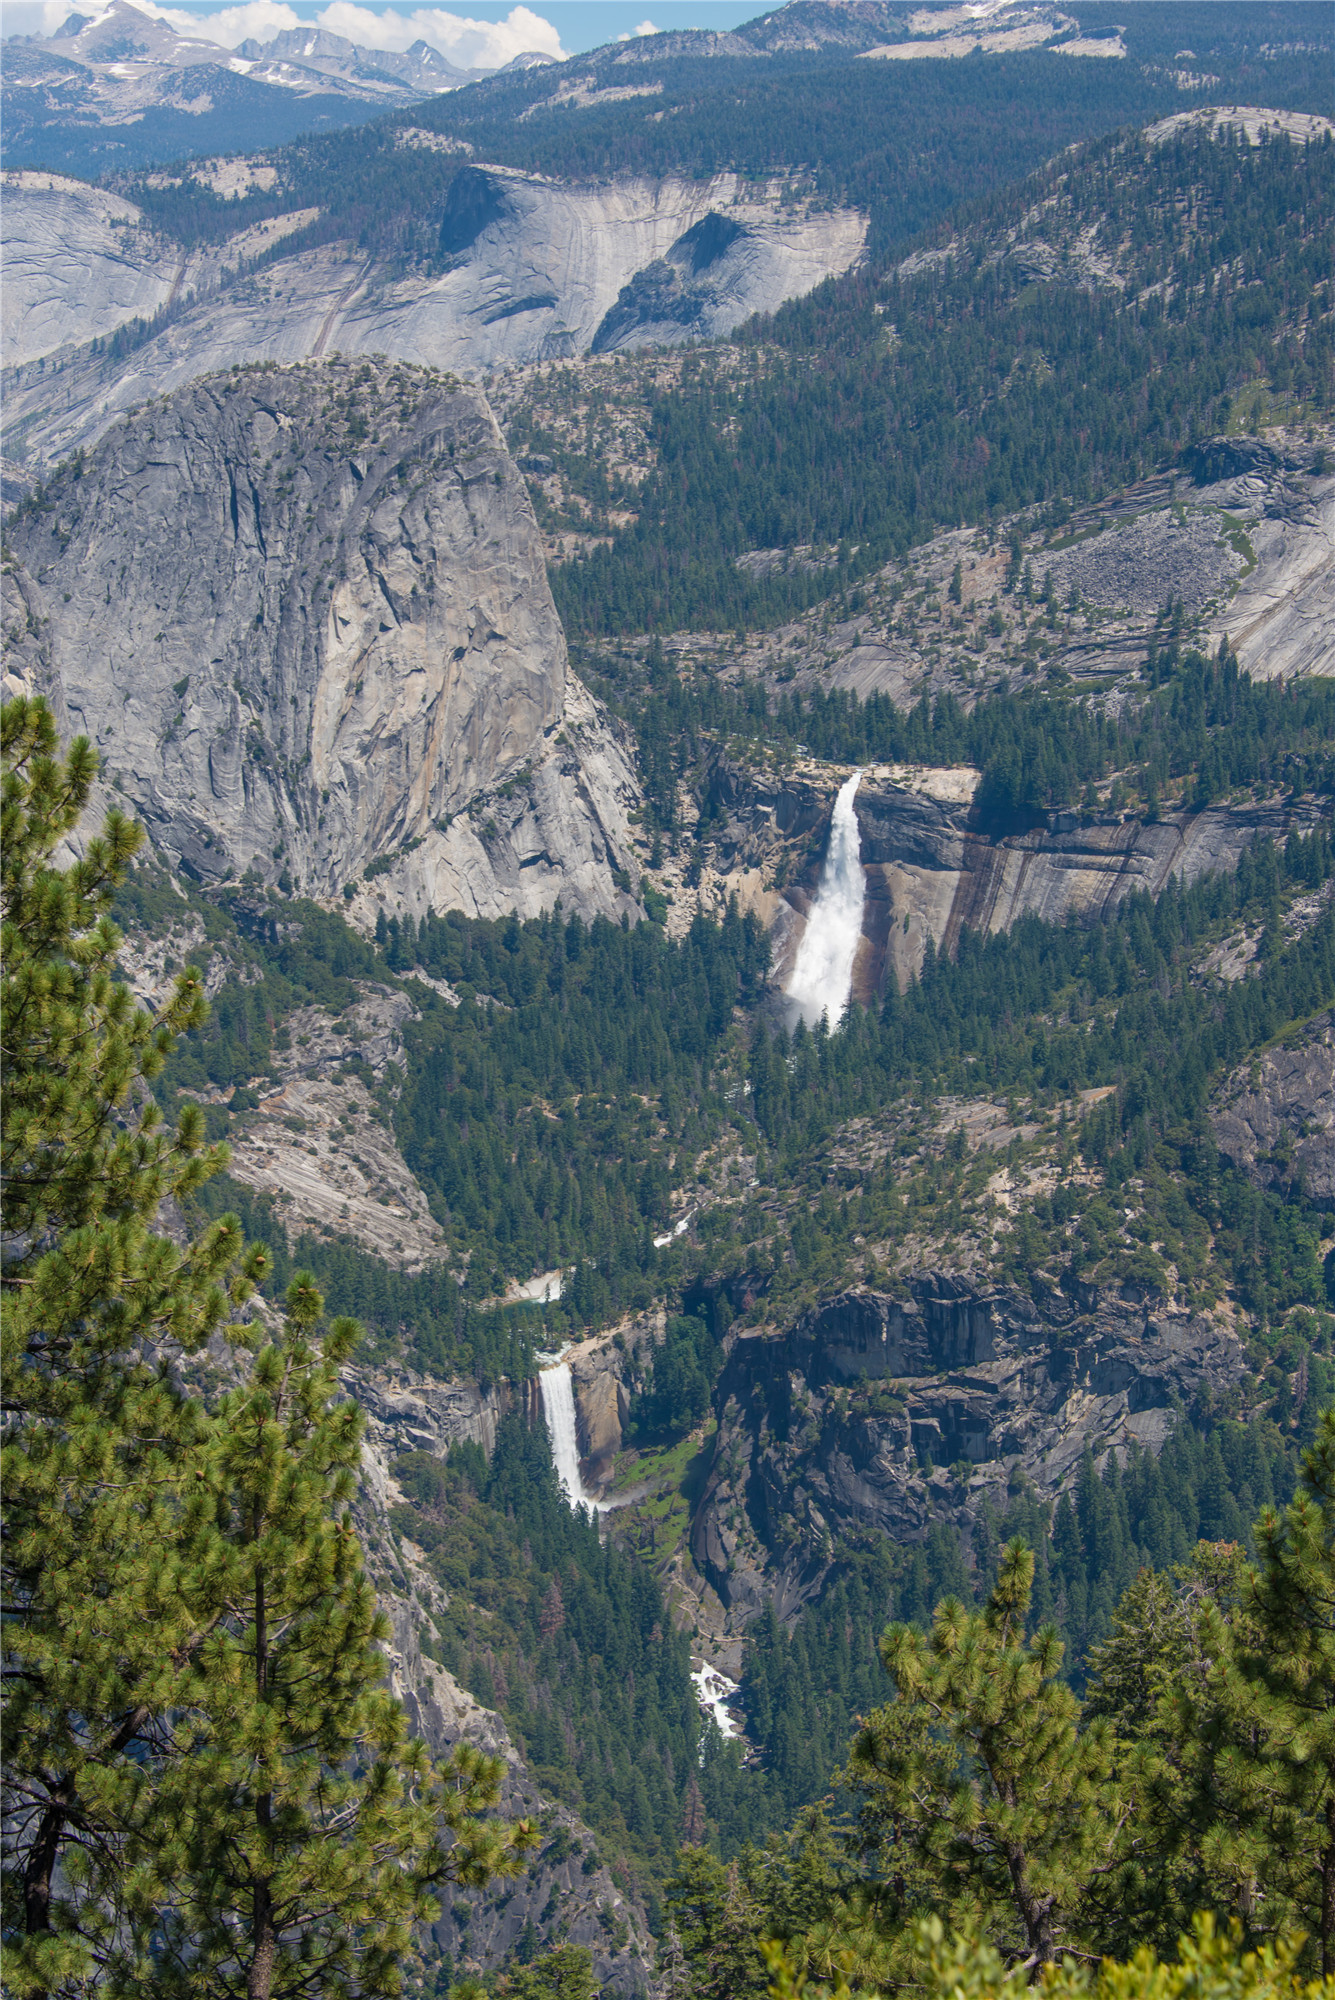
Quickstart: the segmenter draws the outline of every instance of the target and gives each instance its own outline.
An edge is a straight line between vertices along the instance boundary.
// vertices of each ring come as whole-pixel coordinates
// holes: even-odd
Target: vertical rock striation
[[[605,717],[570,674],[529,499],[480,392],[422,370],[334,362],[288,369],[254,368],[208,379],[140,412],[111,433],[86,466],[69,467],[11,527],[3,596],[8,683],[48,690],[69,725],[96,741],[108,773],[167,858],[207,882],[247,872],[328,898],[373,865],[394,905],[471,908],[485,914],[566,900],[613,916],[632,904],[616,884],[637,793],[628,758]],[[510,805],[517,791],[530,804],[525,826]],[[475,827],[457,817],[477,804]]]

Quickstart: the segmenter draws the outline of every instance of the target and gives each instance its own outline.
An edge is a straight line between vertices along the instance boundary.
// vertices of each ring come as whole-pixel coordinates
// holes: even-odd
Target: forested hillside
[[[1328,413],[1335,388],[1332,305],[1322,223],[1335,197],[1333,142],[1241,148],[1191,125],[1162,141],[1107,140],[954,220],[906,263],[876,262],[755,327],[752,347],[724,368],[706,357],[652,411],[657,464],[645,484],[611,500],[636,512],[605,547],[555,572],[558,604],[572,630],[603,634],[776,622],[878,567],[941,525],[963,525],[1037,506],[1088,502],[1173,460],[1242,411]],[[828,551],[827,565],[798,564],[759,580],[740,559],[751,550]],[[560,449],[535,429],[533,446]]]

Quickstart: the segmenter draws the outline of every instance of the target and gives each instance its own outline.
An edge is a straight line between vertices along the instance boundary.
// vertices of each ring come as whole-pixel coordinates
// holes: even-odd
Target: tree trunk
[[[276,1957],[276,1934],[274,1929],[272,1903],[268,1878],[254,1884],[252,1895],[252,1957],[247,1977],[246,2000],[270,2000]]]
[[[24,1868],[25,1931],[30,1935],[50,1930],[51,1882],[67,1815],[65,1804],[56,1796],[44,1808],[37,1835]]]
[[[1325,1817],[1329,1837],[1321,1860],[1322,1895],[1320,1932],[1321,1938],[1321,1968],[1323,1978],[1330,1978],[1335,1971],[1335,1796],[1327,1802]]]
[[[270,1876],[266,1873],[252,1884],[252,1956],[247,1978],[247,2000],[270,2000],[275,1965],[277,1940],[274,1926]],[[267,1691],[267,1608],[263,1570],[259,1569],[256,1576],[255,1593],[255,1683],[257,1700],[264,1701]],[[263,1833],[270,1827],[272,1818],[272,1795],[266,1791],[256,1795],[255,1811],[257,1824]],[[266,1852],[266,1863],[273,1858]]]
[[[1008,1845],[1005,1850],[1017,1908],[1022,1919],[1031,1953],[1039,1967],[1052,1962],[1055,1956],[1052,1914],[1053,1898],[1049,1896],[1036,1896],[1028,1883],[1024,1849]]]
[[[52,1791],[39,1823],[38,1833],[23,1870],[25,1930],[29,1935],[50,1930],[51,1883],[65,1828],[78,1805],[77,1789],[72,1774],[67,1774]],[[149,1711],[141,1706],[132,1711],[102,1749],[101,1758],[106,1761],[123,1751],[144,1726]]]

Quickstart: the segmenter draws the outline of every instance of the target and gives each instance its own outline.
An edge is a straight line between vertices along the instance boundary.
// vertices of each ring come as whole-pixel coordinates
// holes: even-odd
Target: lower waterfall
[[[562,1489],[569,1504],[573,1509],[586,1508],[595,1514],[606,1510],[606,1503],[601,1502],[584,1487],[580,1471],[572,1377],[569,1364],[562,1359],[541,1367],[539,1378],[545,1416],[551,1441],[553,1459]]]
[[[861,930],[865,896],[865,878],[860,858],[860,836],[854,803],[862,772],[858,770],[840,787],[833,810],[830,843],[817,895],[809,915],[785,992],[809,1027],[826,1017],[831,1031],[838,1025],[849,1003],[854,961]]]

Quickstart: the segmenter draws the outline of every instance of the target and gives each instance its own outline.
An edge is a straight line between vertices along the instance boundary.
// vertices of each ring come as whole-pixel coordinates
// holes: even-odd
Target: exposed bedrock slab
[[[1226,1080],[1219,1090],[1212,1122],[1220,1155],[1263,1186],[1287,1191],[1300,1189],[1314,1204],[1335,1209],[1335,1028],[1329,1011],[1309,1024],[1291,1045],[1268,1051]]]
[[[446,267],[403,274],[343,241],[300,251],[237,277],[222,266],[271,247],[271,241],[222,244],[208,265],[183,277],[179,259],[140,225],[115,229],[104,212],[109,198],[68,181],[60,219],[29,175],[15,177],[5,206],[6,328],[18,331],[6,385],[8,452],[40,467],[97,437],[119,412],[236,362],[314,358],[334,353],[387,356],[468,374],[587,352],[592,346],[623,347],[718,335],[850,268],[864,252],[867,219],[859,211],[786,203],[782,193],[725,173],[706,180],[628,178],[571,185],[492,166],[467,166],[455,182],[438,221]],[[180,310],[154,338],[110,362],[83,345],[120,323],[165,306],[174,289]],[[638,275],[661,267],[677,290],[671,311],[663,313],[655,280],[640,305],[622,299]],[[89,260],[59,251],[59,238],[75,230],[97,245]],[[287,217],[265,226],[281,234]]]
[[[167,858],[207,881],[247,871],[329,898],[377,862],[383,872],[359,892],[352,914],[372,920],[381,900],[393,907],[535,912],[556,900],[613,916],[635,905],[617,885],[637,791],[625,748],[603,713],[570,674],[530,502],[481,393],[424,371],[331,365],[249,370],[202,382],[116,428],[84,469],[56,480],[48,507],[13,524],[3,593],[7,684],[49,691],[68,727],[85,731],[101,750],[105,771]]]
[[[0,180],[6,213],[3,237],[3,290],[0,294],[0,346],[6,366],[12,367],[68,344],[96,338],[132,318],[150,316],[166,303],[183,263],[182,255],[151,233],[134,203],[62,175],[7,172]]]
[[[1157,1452],[1172,1426],[1174,1405],[1188,1402],[1205,1385],[1218,1394],[1240,1379],[1246,1364],[1241,1342],[1226,1325],[1137,1297],[1079,1285],[1035,1298],[943,1275],[928,1275],[893,1296],[857,1288],[814,1307],[784,1335],[744,1335],[733,1342],[718,1391],[721,1420],[708,1481],[691,1530],[693,1556],[730,1610],[744,1621],[772,1599],[783,1616],[820,1592],[840,1535],[878,1532],[901,1544],[921,1541],[936,1519],[966,1524],[985,1499],[1002,1508],[1008,1483],[1019,1471],[1044,1498],[1061,1490],[1089,1447],[1097,1460],[1137,1443]],[[849,1402],[839,1391],[869,1381],[893,1391],[891,1408]],[[740,1529],[743,1509],[764,1553],[759,1560]],[[976,1471],[964,1485],[954,1470],[966,1462]]]

